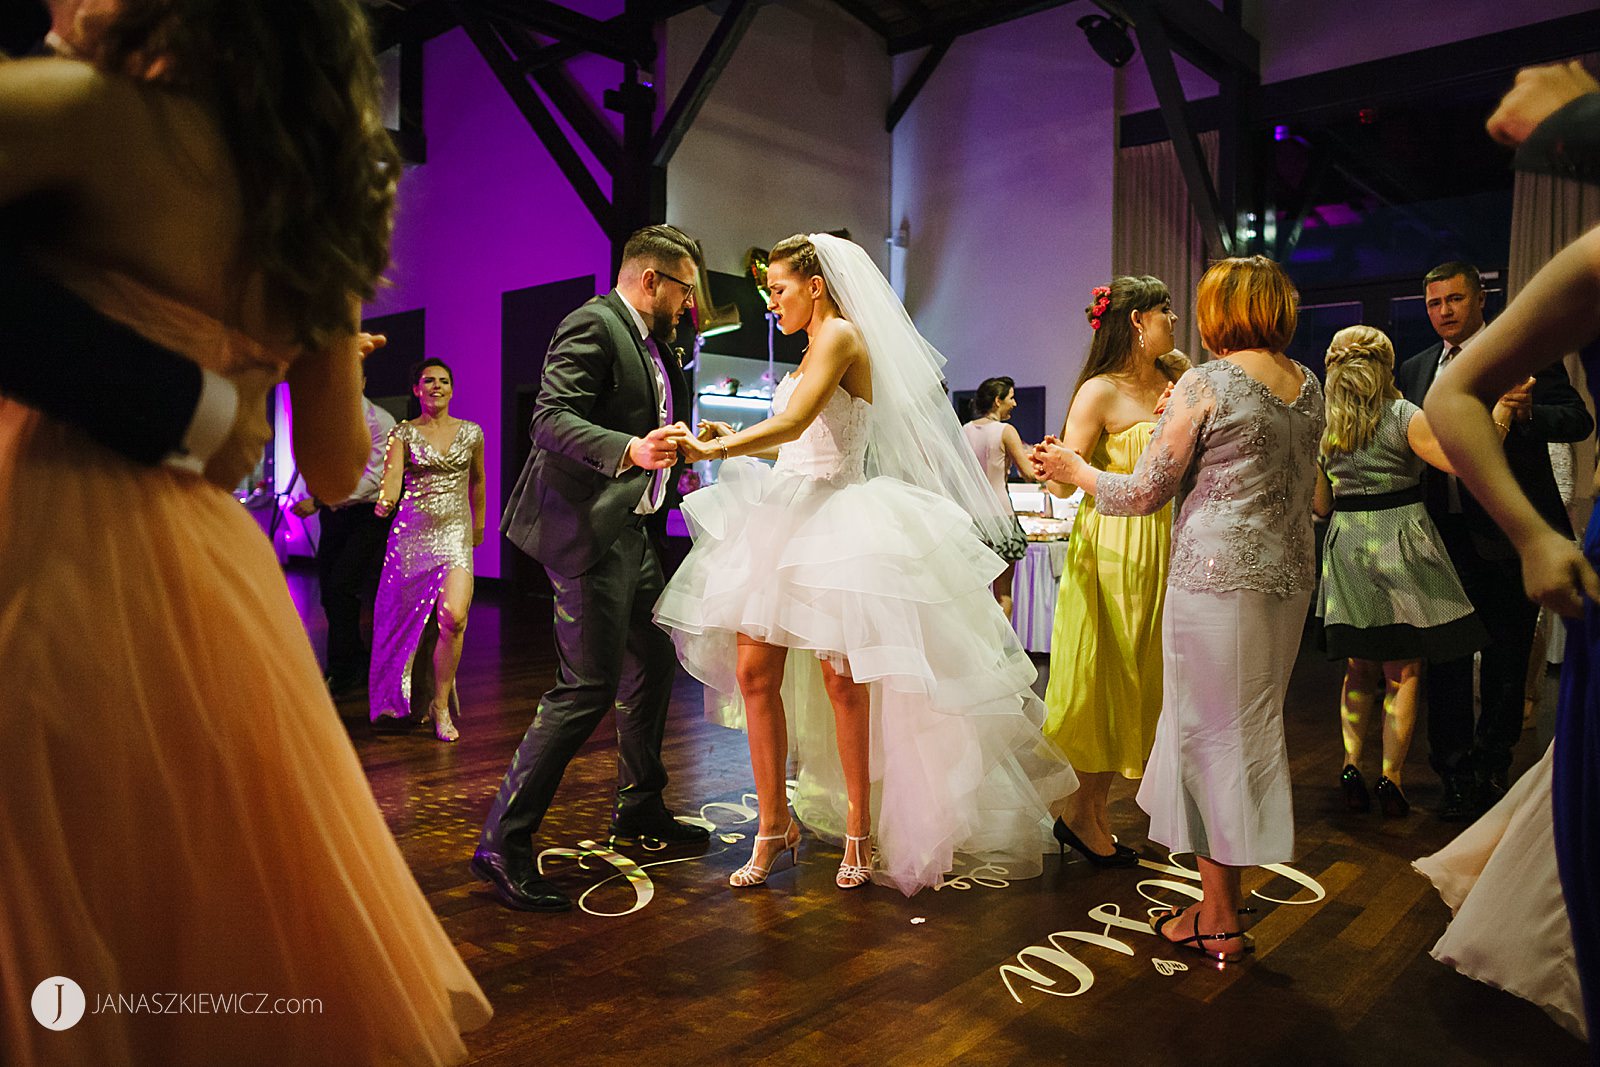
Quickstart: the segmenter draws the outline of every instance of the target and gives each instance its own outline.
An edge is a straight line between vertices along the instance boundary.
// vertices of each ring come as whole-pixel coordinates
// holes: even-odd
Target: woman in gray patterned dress
[[[413,390],[423,410],[418,418],[402,422],[391,431],[377,511],[382,516],[399,507],[390,532],[374,613],[374,640],[369,688],[371,721],[376,725],[401,721],[432,722],[438,740],[452,742],[460,736],[453,720],[460,711],[454,683],[473,591],[472,548],[483,542],[485,521],[484,436],[479,424],[449,416],[454,375],[442,360],[428,359],[413,368]],[[427,699],[421,715],[413,715],[418,699]]]
[[[1158,935],[1221,961],[1237,961],[1249,947],[1239,926],[1240,867],[1293,859],[1293,812],[1281,709],[1315,579],[1312,509],[1318,443],[1323,429],[1323,394],[1315,375],[1283,354],[1297,323],[1297,293],[1277,263],[1260,256],[1222,260],[1209,269],[1197,287],[1196,306],[1201,340],[1219,358],[1185,372],[1132,474],[1101,473],[1050,438],[1035,451],[1036,470],[1044,477],[1077,485],[1093,496],[1102,515],[1149,514],[1178,495],[1163,628],[1164,683],[1163,710],[1138,800],[1152,818],[1150,836],[1176,853],[1195,852],[1204,893],[1199,903],[1153,916]]]
[[[1398,818],[1410,810],[1402,788],[1402,773],[1413,731],[1423,661],[1450,660],[1482,648],[1488,636],[1463,589],[1423,501],[1421,482],[1423,462],[1454,474],[1420,409],[1403,398],[1393,382],[1394,350],[1385,333],[1360,324],[1338,331],[1327,352],[1326,421],[1316,499],[1316,514],[1333,517],[1325,541],[1317,608],[1328,657],[1348,660],[1340,708],[1345,759],[1340,781],[1348,808],[1365,812],[1371,802],[1360,771],[1364,726],[1375,705],[1383,710],[1382,769],[1375,791],[1384,815]],[[1503,435],[1511,416],[1503,407],[1494,414]]]

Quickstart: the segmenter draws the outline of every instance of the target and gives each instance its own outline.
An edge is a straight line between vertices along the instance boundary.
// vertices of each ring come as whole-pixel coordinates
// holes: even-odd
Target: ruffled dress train
[[[865,478],[864,459],[869,404],[838,390],[802,438],[783,448],[775,469],[748,458],[724,462],[717,484],[689,495],[682,506],[696,544],[656,604],[656,620],[672,634],[685,667],[708,687],[713,717],[730,726],[744,725],[735,671],[738,633],[790,649],[783,697],[798,768],[794,807],[802,822],[827,840],[843,835],[845,801],[830,705],[822,689],[821,659],[870,687],[874,833],[880,856],[876,878],[908,893],[939,884],[961,858],[963,870],[991,864],[1012,878],[1037,876],[1052,841],[1048,806],[1077,787],[1070,765],[1041,735],[1045,709],[1031,688],[1037,673],[989,590],[1005,563],[975,536],[968,513],[943,497],[889,477]],[[797,380],[788,378],[773,399],[781,411]]]

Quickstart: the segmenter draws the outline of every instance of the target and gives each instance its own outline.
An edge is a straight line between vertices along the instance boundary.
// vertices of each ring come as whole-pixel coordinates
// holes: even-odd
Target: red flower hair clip
[[[1090,324],[1092,329],[1097,331],[1100,327],[1103,314],[1109,309],[1111,288],[1104,286],[1097,286],[1091,292],[1094,302],[1090,310]]]

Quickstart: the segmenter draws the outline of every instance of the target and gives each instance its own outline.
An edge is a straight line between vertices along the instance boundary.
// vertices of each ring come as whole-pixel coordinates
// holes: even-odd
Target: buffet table
[[[1050,651],[1054,615],[1061,573],[1066,561],[1068,543],[1065,539],[1029,542],[1025,556],[1017,562],[1012,582],[1013,602],[1012,622],[1024,648],[1031,652],[1046,653]]]
[[[1029,538],[1026,555],[1015,566],[1012,585],[1013,604],[1012,623],[1025,649],[1035,653],[1048,653],[1051,649],[1054,614],[1061,575],[1066,562],[1068,538],[1082,493],[1067,500],[1046,499],[1037,486],[1015,486],[1010,490],[1015,507],[1049,511],[1047,515],[1019,514],[1019,520]]]

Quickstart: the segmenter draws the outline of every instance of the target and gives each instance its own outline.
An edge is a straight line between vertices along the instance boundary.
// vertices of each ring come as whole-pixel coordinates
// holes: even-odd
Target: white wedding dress
[[[1047,804],[1077,788],[1072,768],[1040,735],[1046,711],[1032,689],[1036,671],[989,590],[1005,563],[974,535],[971,515],[945,497],[891,477],[865,477],[872,405],[838,389],[799,439],[782,447],[775,468],[741,457],[723,463],[718,483],[687,496],[682,506],[696,544],[656,604],[655,620],[672,634],[685,668],[710,688],[713,719],[743,726],[735,673],[737,633],[791,648],[784,690],[792,748],[799,757],[795,812],[812,831],[837,842],[843,833],[845,800],[830,706],[823,691],[818,659],[828,659],[871,688],[871,765],[878,879],[909,893],[937,884],[956,862],[1002,866],[1010,879],[1039,875],[1045,849],[1054,849]],[[774,412],[782,412],[799,379],[789,375],[774,393]]]

